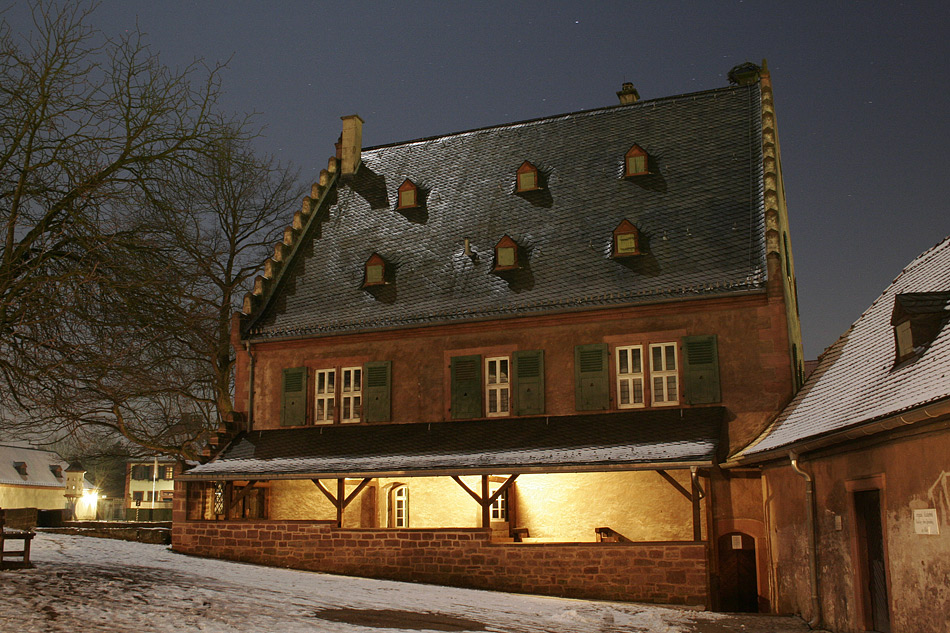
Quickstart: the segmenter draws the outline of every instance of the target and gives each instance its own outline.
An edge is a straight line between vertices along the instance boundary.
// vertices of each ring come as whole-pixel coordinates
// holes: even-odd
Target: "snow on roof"
[[[65,488],[65,473],[68,463],[62,459],[54,452],[28,447],[5,444],[0,444],[0,484],[7,485],[22,485]],[[17,462],[24,464],[26,474],[22,476],[15,466]],[[60,467],[60,477],[56,476],[51,467]]]
[[[950,236],[912,261],[891,284],[820,359],[819,364],[800,391],[758,443],[743,452],[742,456],[751,456],[898,413],[950,397],[950,320],[944,319],[934,340],[917,357],[896,365],[895,336],[891,321],[897,295],[912,293],[944,293],[950,290]]]

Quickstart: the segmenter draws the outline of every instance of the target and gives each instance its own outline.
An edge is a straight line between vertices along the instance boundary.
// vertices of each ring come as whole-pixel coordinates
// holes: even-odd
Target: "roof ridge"
[[[685,93],[646,100],[642,100],[630,105],[620,104],[567,112],[520,120],[504,123],[450,132],[442,134],[376,145],[362,148],[363,152],[428,142],[476,133],[507,128],[512,128],[524,125],[564,119],[575,116],[588,115],[624,109],[640,109],[647,105],[655,105],[662,102],[679,100],[694,99],[698,97],[705,97],[724,92],[736,92],[759,84],[751,84],[744,86],[727,86],[689,93]]]

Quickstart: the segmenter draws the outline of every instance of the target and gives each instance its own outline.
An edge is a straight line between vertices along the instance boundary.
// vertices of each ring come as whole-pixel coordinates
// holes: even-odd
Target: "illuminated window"
[[[336,377],[336,369],[315,370],[314,424],[322,424],[333,423],[335,419]]]
[[[616,349],[617,400],[619,408],[637,408],[645,406],[644,395],[643,346],[622,346]]]
[[[523,192],[535,190],[539,188],[539,177],[537,168],[526,160],[518,169],[516,175],[516,192]]]
[[[361,384],[361,377],[362,369],[359,367],[342,368],[341,397],[341,421],[345,423],[350,422],[359,422],[360,418],[362,389]]]
[[[679,398],[676,343],[672,343],[650,344],[651,362],[650,368],[652,383],[652,405],[657,406],[666,406],[678,404]]]
[[[497,357],[485,359],[486,385],[486,408],[488,417],[495,417],[508,416],[510,412],[510,406],[509,357]]]
[[[389,526],[395,528],[402,528],[409,527],[409,490],[407,485],[398,485],[393,488],[390,493],[390,509]]]
[[[412,181],[407,179],[403,183],[398,189],[397,194],[398,198],[397,205],[397,209],[405,209],[419,207],[419,196],[418,187]]]
[[[495,262],[493,270],[498,271],[511,270],[519,267],[518,256],[518,244],[508,236],[506,235],[495,245]]]
[[[500,494],[491,505],[490,514],[491,521],[508,521],[508,490],[506,490]],[[496,487],[490,490],[490,494],[494,495],[498,488]]]
[[[639,246],[639,233],[636,227],[625,218],[613,231],[613,257],[623,257],[641,254]]]
[[[625,167],[624,176],[628,177],[648,174],[648,157],[646,152],[638,145],[634,144],[625,155],[624,163]]]
[[[385,260],[379,255],[375,253],[365,262],[365,271],[363,287],[370,287],[385,284]]]

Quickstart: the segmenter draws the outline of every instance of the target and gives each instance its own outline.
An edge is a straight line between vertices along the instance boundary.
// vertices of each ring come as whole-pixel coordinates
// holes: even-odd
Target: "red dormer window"
[[[18,474],[24,477],[27,476],[27,463],[20,461],[13,461],[13,465]]]
[[[518,169],[516,173],[516,192],[525,192],[540,189],[538,169],[526,160]]]
[[[363,287],[369,287],[383,285],[385,284],[385,270],[386,264],[384,259],[379,255],[375,253],[365,262],[365,269]]]
[[[492,271],[504,271],[517,269],[519,267],[518,256],[518,246],[516,242],[506,234],[495,246],[495,263]]]
[[[647,175],[649,171],[648,157],[646,152],[638,145],[634,144],[625,155],[624,160],[625,167],[624,176],[627,177],[643,175]]]
[[[50,465],[49,467],[52,474],[57,478],[63,478],[63,471],[62,466],[58,465]]]
[[[641,255],[640,246],[640,238],[638,229],[628,220],[624,219],[613,231],[613,257],[621,257],[637,255]]]
[[[419,207],[419,193],[418,186],[407,178],[399,187],[397,193],[397,209],[409,209]]]

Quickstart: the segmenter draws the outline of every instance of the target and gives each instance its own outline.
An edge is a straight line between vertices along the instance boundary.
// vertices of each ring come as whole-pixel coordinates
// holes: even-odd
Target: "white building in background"
[[[128,460],[126,468],[126,520],[171,520],[172,504],[174,489],[174,476],[178,471],[177,461],[170,458],[155,457]]]
[[[56,453],[24,445],[0,444],[0,508],[10,509],[19,508],[36,508],[40,510],[55,510],[72,509],[77,520],[93,520],[97,517],[98,489],[84,477],[85,471],[78,462],[70,464],[60,458]]]

